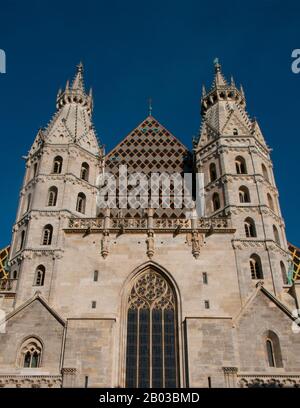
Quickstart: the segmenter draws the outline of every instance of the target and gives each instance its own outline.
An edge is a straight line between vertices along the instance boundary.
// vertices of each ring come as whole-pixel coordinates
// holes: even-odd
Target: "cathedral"
[[[92,119],[93,95],[85,89],[82,64],[78,65],[74,79],[57,93],[55,114],[47,126],[39,130],[27,155],[24,178],[10,246],[3,252],[7,259],[3,264],[0,288],[0,387],[68,387],[159,388],[194,387],[205,388],[300,387],[300,327],[298,313],[300,306],[300,275],[293,273],[270,152],[258,123],[246,112],[246,98],[242,87],[237,87],[233,79],[227,81],[217,60],[214,64],[214,77],[210,89],[202,89],[200,130],[191,151],[153,116],[152,112],[110,151],[106,153],[96,134]],[[203,208],[201,213],[184,205],[176,205],[175,183],[171,183],[171,204],[151,206],[147,200],[138,206],[130,204],[122,188],[120,166],[126,166],[129,177],[142,173],[147,180],[153,174],[192,174],[191,198],[195,201],[195,174],[203,175]],[[99,206],[100,175],[109,175],[115,180],[118,197],[112,206]],[[128,188],[128,196],[135,190]]]

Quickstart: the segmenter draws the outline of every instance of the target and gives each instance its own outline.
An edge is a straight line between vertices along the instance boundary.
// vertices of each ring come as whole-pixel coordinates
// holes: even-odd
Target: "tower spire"
[[[216,88],[220,86],[226,86],[228,85],[221,71],[221,65],[218,58],[215,58],[214,61],[215,75],[214,80],[212,86],[212,88]]]
[[[73,80],[72,86],[71,89],[75,90],[79,90],[83,92],[83,93],[85,92],[84,85],[83,74],[84,70],[82,62],[80,62],[77,66],[77,71]]]
[[[65,89],[63,92],[58,93],[56,103],[57,109],[59,109],[63,106],[69,103],[77,103],[82,105],[86,107],[89,113],[91,113],[93,106],[93,100],[91,90],[88,95],[85,90],[83,74],[84,70],[82,62],[80,62],[77,66],[76,72],[73,81],[70,87],[69,81],[67,81]]]

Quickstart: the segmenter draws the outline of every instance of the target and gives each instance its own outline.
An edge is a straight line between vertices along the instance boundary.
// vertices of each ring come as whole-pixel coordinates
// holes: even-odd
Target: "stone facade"
[[[12,241],[10,256],[11,281],[1,286],[1,308],[7,313],[0,332],[0,386],[31,387],[122,387],[126,385],[128,306],[133,287],[138,278],[160,279],[172,295],[176,326],[176,386],[189,387],[300,386],[300,334],[291,328],[295,317],[291,312],[299,306],[298,291],[287,282],[288,252],[284,223],[280,210],[270,153],[257,122],[250,119],[246,113],[244,91],[224,79],[220,65],[216,64],[214,81],[210,91],[202,90],[202,126],[192,154],[154,118],[150,115],[106,156],[98,143],[91,117],[93,96],[84,92],[83,67],[79,66],[74,81],[58,94],[56,113],[47,127],[39,131],[26,160],[26,169]],[[206,212],[202,217],[186,217],[186,209],[102,209],[96,206],[97,174],[107,171],[117,174],[119,164],[127,165],[130,171],[159,172],[204,172]],[[271,357],[267,347],[267,341],[272,345]],[[153,293],[161,293],[154,284]],[[149,386],[155,383],[154,373]]]

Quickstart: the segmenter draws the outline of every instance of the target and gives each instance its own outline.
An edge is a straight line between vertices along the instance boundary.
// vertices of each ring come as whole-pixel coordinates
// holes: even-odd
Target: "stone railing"
[[[57,388],[61,388],[62,384],[62,375],[0,375],[0,388]]]
[[[213,231],[220,232],[231,229],[231,221],[227,218],[198,218],[194,219],[184,218],[156,218],[152,217],[138,218],[130,218],[122,217],[118,218],[106,217],[100,218],[70,218],[67,230],[78,231],[78,232],[82,231],[91,230],[95,231],[108,230],[149,230],[149,229],[157,231],[172,230],[182,231],[195,230],[201,230],[204,232]]]
[[[16,292],[17,280],[18,279],[5,279],[5,278],[0,280],[0,293],[4,293],[9,292],[13,293]]]
[[[244,388],[254,388],[258,387],[261,388],[282,387],[291,388],[289,387],[296,388],[300,388],[300,374],[289,374],[287,373],[283,374],[273,373],[275,374],[270,373],[262,374],[249,374],[237,373],[237,387]]]

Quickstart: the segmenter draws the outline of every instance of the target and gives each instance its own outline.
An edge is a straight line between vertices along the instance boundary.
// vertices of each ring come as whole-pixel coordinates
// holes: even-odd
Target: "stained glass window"
[[[127,326],[126,372],[126,387],[137,387],[141,388],[156,387],[178,387],[178,367],[176,305],[174,292],[169,283],[158,272],[151,270],[147,270],[134,281],[128,301]]]

